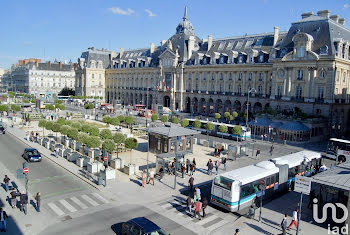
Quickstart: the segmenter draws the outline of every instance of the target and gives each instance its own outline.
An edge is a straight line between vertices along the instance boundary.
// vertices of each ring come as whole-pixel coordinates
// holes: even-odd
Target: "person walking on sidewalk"
[[[213,163],[211,159],[210,158],[208,165],[208,174],[211,175],[212,175],[213,165]]]
[[[4,208],[0,208],[0,231],[2,232],[6,232],[6,221],[8,217],[7,213],[2,209]]]
[[[234,235],[239,235],[239,229],[237,229],[236,228],[235,233]]]
[[[289,230],[292,226],[293,224],[296,228],[297,230],[298,224],[298,213],[299,209],[297,207],[297,209],[293,211],[293,215],[292,220],[288,227]]]
[[[36,203],[36,208],[38,212],[40,212],[41,200],[40,196],[40,192],[38,192],[35,197]]]
[[[225,172],[227,168],[226,167],[227,158],[225,157],[223,157],[222,160],[222,162],[224,166],[224,170]]]
[[[260,149],[257,149],[256,154],[256,159],[260,159]]]
[[[191,176],[188,182],[189,183],[189,187],[190,193],[193,189],[194,180],[193,176]]]
[[[273,143],[270,148],[270,156],[272,156],[274,148]]]
[[[59,156],[59,148],[57,146],[55,149],[55,155],[57,159]]]
[[[147,184],[151,183],[149,182],[152,181],[152,185],[154,186],[154,172],[155,171],[151,170],[149,176],[149,178]]]
[[[10,179],[6,174],[3,180],[5,187],[6,192],[8,192],[9,188],[9,183]]]
[[[189,196],[188,196],[186,201],[189,213],[192,213],[193,199]]]
[[[26,132],[26,139],[29,143],[30,140],[30,137],[28,132]]]
[[[23,191],[20,196],[20,207],[21,205],[20,210],[23,211],[26,215],[27,213],[27,209],[28,199],[28,195]]]
[[[192,162],[193,166],[193,172],[195,172],[196,168],[196,161],[194,157]]]
[[[202,204],[203,217],[207,216],[206,215],[205,210],[208,204],[208,201],[206,197],[203,197]]]
[[[193,163],[190,163],[190,176],[193,176],[194,168]]]
[[[194,217],[195,219],[197,214],[200,221],[201,220],[200,209],[201,208],[200,203],[198,200],[196,203],[195,201],[195,208],[193,217]]]
[[[287,219],[288,215],[286,213],[281,223],[282,233],[284,235],[286,235],[287,225]]]
[[[219,169],[220,164],[219,160],[216,160],[215,162],[216,174],[217,176]]]
[[[188,174],[190,166],[190,161],[188,158],[186,161],[186,174]]]
[[[12,208],[16,208],[17,201],[16,197],[19,196],[20,196],[20,194],[16,192],[15,188],[13,188],[10,194],[11,198],[11,204]]]
[[[146,173],[145,169],[142,173],[142,187],[145,187],[146,181]]]
[[[195,190],[197,194],[198,200],[201,200],[201,192],[200,188],[196,187],[195,186]]]
[[[186,170],[185,163],[182,163],[181,166],[181,170],[182,178],[184,178],[185,172]]]

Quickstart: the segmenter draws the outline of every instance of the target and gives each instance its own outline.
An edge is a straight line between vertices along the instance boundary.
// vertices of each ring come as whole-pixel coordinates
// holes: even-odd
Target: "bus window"
[[[220,187],[224,188],[228,190],[231,190],[231,185],[232,187],[233,180],[229,179],[225,177],[220,176],[216,176],[214,180],[214,185],[216,185]]]
[[[271,184],[271,177],[266,177],[266,186],[267,186]]]

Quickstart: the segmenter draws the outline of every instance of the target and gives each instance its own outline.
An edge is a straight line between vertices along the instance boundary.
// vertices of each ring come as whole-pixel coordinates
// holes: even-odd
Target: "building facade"
[[[12,66],[11,70],[9,73],[9,78],[5,80],[7,80],[8,86],[7,84],[8,89],[17,92],[22,92],[35,95],[36,97],[49,98],[57,97],[58,93],[64,88],[68,88],[75,89],[75,77],[74,64],[70,63],[69,64],[65,64],[61,62],[50,62],[41,63],[39,59],[38,61],[21,62],[21,60],[19,64]]]
[[[87,49],[89,50],[82,53],[81,57],[78,60],[78,65],[76,69],[76,84],[75,82],[76,95],[83,96],[95,96],[102,97],[105,101],[105,69],[110,65],[110,61],[113,53],[104,49],[99,50],[92,47]]]
[[[344,133],[349,132],[350,108],[350,30],[344,26],[345,20],[336,15],[330,16],[329,10],[319,11],[316,15],[312,12],[302,14],[301,19],[292,23],[290,29],[286,32],[280,32],[278,27],[271,33],[216,39],[209,35],[207,39],[200,40],[195,34],[193,27],[187,16],[186,8],[183,20],[176,28],[176,33],[167,40],[163,40],[160,46],[156,46],[152,43],[150,48],[124,51],[123,47],[110,62],[110,66],[105,70],[106,82],[106,99],[109,103],[119,99],[125,104],[143,103],[150,107],[154,103],[161,104],[172,109],[198,114],[211,115],[216,112],[223,113],[227,111],[243,111],[248,107],[250,111],[257,112],[270,108],[281,111],[292,112],[301,111],[309,115],[322,116],[328,118],[329,126]],[[250,100],[247,106],[248,95]]]

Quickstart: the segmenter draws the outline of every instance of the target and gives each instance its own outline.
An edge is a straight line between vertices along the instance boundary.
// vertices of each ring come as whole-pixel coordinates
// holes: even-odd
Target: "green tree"
[[[134,122],[134,120],[132,116],[127,116],[125,119],[125,123],[129,126],[133,124]]]
[[[208,137],[208,142],[209,140],[209,136],[210,132],[214,130],[214,126],[215,127],[213,123],[209,122],[206,124],[207,135]]]
[[[104,116],[103,118],[103,122],[109,124],[111,123],[111,117],[109,116]]]
[[[65,110],[66,109],[65,105],[61,104],[55,104],[55,108],[62,110]]]
[[[82,125],[78,122],[73,122],[71,126],[79,131],[81,131]]]
[[[130,163],[131,165],[131,160],[132,150],[137,148],[138,144],[138,143],[137,139],[133,138],[127,138],[125,141],[125,147],[129,149],[130,149]]]
[[[172,117],[171,122],[175,124],[178,124],[179,122],[178,118],[176,117]]]
[[[23,102],[27,104],[30,102],[29,99],[24,99]]]
[[[8,106],[6,105],[0,105],[0,111],[4,112],[8,112]]]
[[[199,120],[195,120],[193,123],[193,127],[196,128],[201,128],[201,121]]]
[[[51,110],[52,112],[55,108],[54,105],[48,104],[46,104],[45,107],[46,110]]]
[[[46,121],[45,128],[45,129],[51,131],[53,127],[53,122],[48,121],[47,123]]]
[[[125,138],[123,134],[121,133],[116,133],[115,135],[114,133],[113,139],[115,143],[119,145],[125,143]]]
[[[168,116],[166,115],[162,115],[161,120],[163,123],[169,122],[168,121]]]
[[[21,111],[21,106],[15,104],[11,104],[11,110],[16,112]]]
[[[73,139],[76,140],[77,140],[79,132],[76,128],[70,127],[68,129],[68,137]]]
[[[73,123],[71,120],[65,120],[65,125],[71,126]]]
[[[85,133],[81,132],[79,132],[78,136],[77,141],[83,144],[86,144],[89,137],[89,135]]]
[[[94,107],[95,106],[91,103],[86,103],[85,105],[84,103],[84,108],[87,109],[93,109]]]
[[[110,124],[111,124],[116,126],[120,124],[120,122],[119,118],[115,117],[113,118],[111,118]]]
[[[118,117],[118,118],[121,124],[122,123],[125,121],[125,116],[121,115],[119,116]]]
[[[242,132],[242,127],[239,125],[237,125],[233,127],[232,130],[232,134],[235,135],[241,136]]]
[[[232,113],[233,119],[236,119],[238,117],[238,113],[235,111]]]
[[[57,132],[61,131],[60,130],[61,124],[57,122],[54,122],[52,126],[52,131],[56,133],[56,140],[57,138]]]
[[[60,118],[57,120],[57,124],[58,123],[62,125],[66,124],[65,123],[65,119],[64,118]]]
[[[58,104],[62,104],[63,103],[62,100],[55,100],[55,103]]]
[[[220,125],[219,128],[219,132],[223,133],[227,133],[228,131],[228,127],[225,125]],[[222,137],[223,139],[223,135],[222,133]]]
[[[106,150],[108,153],[112,153],[114,151],[116,146],[115,145],[114,141],[110,139],[108,139],[104,141],[102,145],[102,149]]]
[[[100,132],[99,134],[99,129],[97,127],[93,126],[92,125],[89,129],[89,132],[88,133],[92,136],[99,136]]]
[[[15,93],[13,92],[8,92],[10,98],[15,98]]]
[[[108,129],[103,129],[102,131],[101,129],[100,136],[103,140],[108,139],[112,139],[113,137],[113,136],[110,130]]]
[[[214,117],[217,121],[221,118],[221,114],[220,113],[216,113],[215,112]]]
[[[95,136],[91,136],[87,138],[87,142],[86,145],[90,148],[96,148],[100,147],[101,143],[101,141],[99,137]]]
[[[44,131],[47,121],[45,120],[40,120],[38,124],[38,126],[43,128],[43,136],[45,136]]]
[[[35,103],[35,99],[33,97],[31,100],[31,103]]]
[[[82,131],[86,133],[89,133],[89,131],[91,127],[91,126],[87,124],[83,124],[81,130]]]
[[[189,125],[189,120],[185,119],[182,119],[181,122],[181,126],[185,128]]]
[[[67,136],[69,131],[69,128],[71,128],[67,125],[63,125],[59,128],[61,129],[59,130],[62,135]]]
[[[224,117],[227,123],[229,121],[231,114],[229,112],[225,112],[224,115]]]
[[[152,122],[156,122],[154,121],[158,120],[158,115],[156,114],[152,114],[151,117]]]

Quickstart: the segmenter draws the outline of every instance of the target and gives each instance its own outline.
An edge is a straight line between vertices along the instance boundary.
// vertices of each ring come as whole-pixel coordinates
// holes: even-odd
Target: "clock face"
[[[283,78],[284,75],[284,71],[283,70],[279,70],[278,73],[279,78]]]

